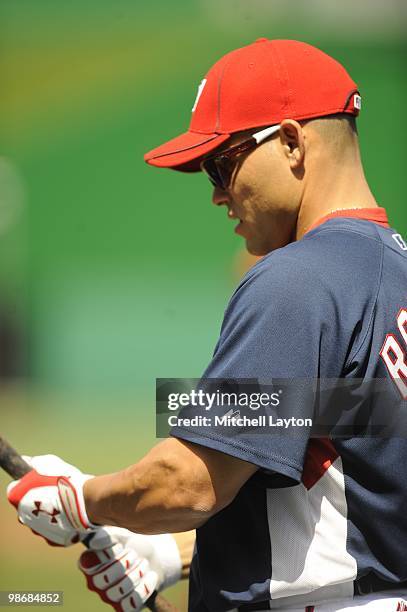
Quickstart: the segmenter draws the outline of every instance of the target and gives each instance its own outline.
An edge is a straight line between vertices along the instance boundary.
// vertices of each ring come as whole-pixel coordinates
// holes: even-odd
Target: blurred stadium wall
[[[55,452],[91,472],[114,470],[140,457],[154,442],[154,378],[159,377],[198,377],[210,359],[227,300],[236,282],[235,263],[242,244],[225,215],[210,204],[211,188],[205,177],[149,168],[143,161],[143,153],[187,128],[197,86],[210,65],[228,51],[260,37],[301,39],[316,45],[343,62],[359,86],[364,100],[358,126],[367,176],[379,203],[388,209],[391,222],[402,233],[407,231],[405,192],[406,4],[404,0],[180,0],[145,2],[134,0],[2,0],[0,4],[1,59],[0,66],[0,378],[1,429],[20,449],[30,453]],[[67,611],[105,609],[92,595],[84,600],[84,588],[74,564],[77,552],[55,553],[20,528],[1,494],[0,588],[64,588]],[[186,596],[181,588],[174,602]],[[39,567],[38,557],[47,567]]]
[[[14,179],[1,194],[3,206],[20,208],[0,246],[0,283],[3,311],[18,317],[28,338],[27,375],[37,385],[80,392],[121,393],[150,388],[156,376],[198,376],[211,356],[225,303],[233,285],[231,258],[241,244],[223,214],[210,206],[210,186],[202,175],[189,176],[152,169],[143,164],[142,153],[187,127],[197,84],[212,62],[234,47],[248,43],[258,36],[298,38],[316,44],[343,62],[360,86],[364,100],[359,126],[367,175],[379,202],[388,208],[393,224],[405,232],[407,216],[403,190],[405,151],[401,126],[406,100],[405,57],[405,1],[373,0],[356,1],[294,0],[288,4],[283,0],[217,0],[140,3],[133,0],[52,2],[45,0],[3,0],[1,7],[2,60],[1,65],[1,155]]]

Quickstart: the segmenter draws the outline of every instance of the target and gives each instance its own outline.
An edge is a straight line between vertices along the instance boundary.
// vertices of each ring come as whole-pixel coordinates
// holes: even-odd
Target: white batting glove
[[[33,457],[23,457],[34,469],[19,480],[11,482],[6,489],[9,502],[17,509],[19,521],[27,526],[35,533],[42,536],[50,545],[68,546],[81,540],[98,527],[91,523],[87,515],[83,495],[83,484],[93,476],[88,475],[54,455],[45,455]]]
[[[79,560],[79,568],[85,575],[89,589],[97,592],[103,601],[110,604],[119,612],[135,612],[142,609],[154,591],[160,591],[180,580],[182,566],[177,544],[172,536],[168,534],[147,536],[134,533],[118,527],[104,527],[97,530],[89,542],[89,549],[82,554]]]

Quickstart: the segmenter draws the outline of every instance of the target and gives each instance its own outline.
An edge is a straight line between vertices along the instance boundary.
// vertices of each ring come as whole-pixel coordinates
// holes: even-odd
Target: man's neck
[[[359,158],[356,158],[343,165],[329,164],[318,173],[318,179],[311,185],[305,185],[303,197],[297,222],[296,235],[298,241],[318,219],[336,210],[353,209],[376,208],[378,205],[366,181]],[[331,168],[330,173],[325,169]]]

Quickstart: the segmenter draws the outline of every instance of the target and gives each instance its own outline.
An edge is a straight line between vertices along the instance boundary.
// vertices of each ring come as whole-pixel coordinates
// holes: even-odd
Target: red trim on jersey
[[[332,218],[340,217],[355,218],[370,221],[384,227],[390,227],[388,220],[387,214],[385,209],[381,207],[375,208],[349,209],[341,209],[332,212],[315,221],[307,231],[308,232],[314,229],[328,220]]]
[[[306,455],[302,477],[302,481],[305,487],[309,490],[315,485],[333,463],[339,456],[330,439],[326,438],[314,438],[309,441]]]

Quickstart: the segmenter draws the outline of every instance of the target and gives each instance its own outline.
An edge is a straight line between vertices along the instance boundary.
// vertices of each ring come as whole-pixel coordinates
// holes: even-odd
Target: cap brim
[[[167,168],[185,172],[195,172],[200,171],[200,163],[203,157],[215,149],[229,138],[230,134],[206,134],[188,131],[158,147],[147,153],[144,158],[147,163],[153,166]]]

